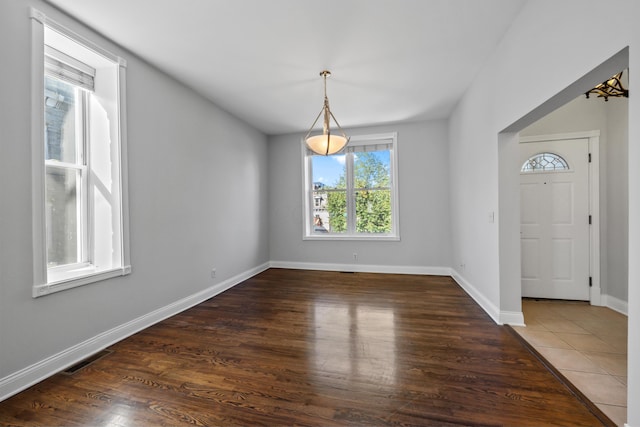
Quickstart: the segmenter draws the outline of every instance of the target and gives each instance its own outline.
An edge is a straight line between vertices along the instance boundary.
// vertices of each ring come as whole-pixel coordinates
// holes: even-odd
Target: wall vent
[[[72,375],[90,364],[98,360],[107,355],[113,352],[110,350],[103,350],[71,366],[63,371],[62,373],[68,375]]]

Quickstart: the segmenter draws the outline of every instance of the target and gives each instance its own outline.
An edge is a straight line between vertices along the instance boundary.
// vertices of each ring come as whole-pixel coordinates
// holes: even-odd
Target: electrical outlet
[[[214,267],[211,271],[211,278],[215,278],[216,276],[216,270]]]

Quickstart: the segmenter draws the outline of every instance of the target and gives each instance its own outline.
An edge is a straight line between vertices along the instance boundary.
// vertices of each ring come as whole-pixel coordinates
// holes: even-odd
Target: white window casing
[[[301,142],[302,149],[303,175],[303,240],[387,240],[400,241],[399,220],[398,166],[397,132],[381,134],[365,135],[355,135],[350,137],[349,144],[341,154],[345,156],[345,165],[347,216],[346,231],[342,232],[317,233],[314,229],[314,213],[318,208],[318,201],[314,199],[314,187],[312,165],[312,158],[314,154],[308,150],[304,142]],[[356,204],[355,200],[357,189],[355,189],[354,176],[354,157],[361,152],[378,151],[389,151],[390,190],[391,198],[391,224],[390,231],[385,233],[368,233],[356,231]],[[326,191],[337,191],[330,189]]]
[[[31,115],[32,170],[33,296],[37,297],[130,273],[129,234],[126,146],[125,74],[126,61],[57,23],[36,9],[30,8],[32,38]],[[81,198],[83,202],[78,214],[82,219],[82,232],[86,234],[80,249],[84,253],[78,262],[59,266],[47,266],[47,238],[45,200],[45,169],[76,170],[83,175]],[[82,159],[74,164],[67,161],[45,160],[44,79],[45,74],[79,88],[83,93],[82,110],[78,120],[83,122]]]

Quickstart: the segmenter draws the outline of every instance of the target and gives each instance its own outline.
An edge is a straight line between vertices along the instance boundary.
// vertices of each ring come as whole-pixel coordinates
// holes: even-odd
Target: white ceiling
[[[277,134],[306,131],[322,107],[322,80],[318,73],[325,68],[333,72],[326,85],[332,110],[343,128],[411,120],[447,118],[482,64],[486,61],[523,5],[524,0],[221,0],[47,0],[56,6],[196,90],[219,106],[268,134]]]

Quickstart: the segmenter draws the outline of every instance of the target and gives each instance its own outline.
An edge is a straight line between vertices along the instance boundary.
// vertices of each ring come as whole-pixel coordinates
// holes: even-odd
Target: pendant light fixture
[[[329,107],[329,102],[326,90],[326,78],[332,74],[329,70],[324,70],[319,73],[324,81],[324,101],[322,109],[311,126],[305,138],[306,146],[315,153],[321,155],[331,155],[340,152],[348,143],[349,139],[335,118]],[[323,130],[322,134],[311,136],[311,132],[321,116],[323,116]],[[341,135],[331,133],[330,122],[332,118],[341,134]]]
[[[587,99],[590,94],[595,94],[599,97],[607,101],[609,97],[629,97],[629,90],[623,87],[622,78],[623,70],[621,72],[613,76],[609,79],[599,84],[589,91],[585,93]]]

